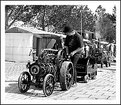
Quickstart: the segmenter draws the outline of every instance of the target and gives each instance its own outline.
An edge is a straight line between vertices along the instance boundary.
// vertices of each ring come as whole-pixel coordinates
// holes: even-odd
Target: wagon
[[[100,48],[96,48],[94,52],[94,55],[95,61],[97,64],[101,64],[101,68],[103,68],[103,53],[101,49]]]
[[[95,79],[97,74],[97,63],[95,61],[95,56],[94,58],[93,53],[89,53],[91,52],[90,50],[88,55],[85,54],[87,54],[85,49],[85,53],[81,55],[78,61],[76,66],[77,74],[77,81],[82,81],[86,83],[90,80],[93,79]],[[84,43],[89,43],[87,44],[91,45],[91,42],[88,40],[84,40],[83,39]],[[91,50],[90,47],[89,49]]]
[[[18,79],[18,87],[20,92],[23,93],[27,92],[29,89],[31,85],[33,85],[38,88],[43,90],[43,92],[45,96],[49,96],[53,93],[54,89],[56,83],[60,83],[60,86],[63,91],[69,90],[71,87],[73,82],[74,72],[73,65],[69,58],[68,57],[66,53],[66,51],[63,47],[62,43],[64,36],[58,36],[53,33],[51,34],[53,35],[44,35],[43,38],[45,38],[50,39],[50,43],[49,43],[45,41],[45,44],[43,45],[49,46],[40,50],[42,51],[36,57],[34,53],[35,58],[34,61],[30,62],[28,62],[26,66],[27,66],[28,70],[21,73]]]
[[[103,58],[102,56],[103,61],[103,65],[104,63],[106,67],[111,66],[111,56],[110,52],[104,50],[103,53]]]
[[[95,60],[97,64],[101,64],[101,68],[103,68],[103,64],[104,65],[107,67],[111,65],[111,57],[110,52],[106,50],[106,44],[107,46],[108,42],[101,41],[99,42],[100,46],[100,47],[96,48],[94,52],[94,54]],[[102,45],[104,47],[101,47]]]

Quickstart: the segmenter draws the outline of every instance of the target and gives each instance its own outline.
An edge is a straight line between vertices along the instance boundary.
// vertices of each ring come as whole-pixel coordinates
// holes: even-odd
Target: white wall
[[[33,35],[29,33],[6,33],[5,36],[6,34],[5,39],[5,60],[9,61],[22,62],[27,62],[28,60],[32,60],[32,56],[29,56],[30,49],[32,49],[33,39]]]

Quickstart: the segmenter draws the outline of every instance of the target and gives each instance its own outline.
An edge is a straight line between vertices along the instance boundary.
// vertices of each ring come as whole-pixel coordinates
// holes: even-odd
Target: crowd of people
[[[100,49],[100,52],[103,53],[104,51],[108,53],[106,54],[109,54],[113,62],[114,58],[116,58],[116,46],[115,42],[106,44],[101,44],[100,41],[94,40],[92,41],[89,43],[85,42],[84,45],[85,50],[86,54],[86,56],[89,56],[89,54],[94,53],[94,50],[99,49]]]

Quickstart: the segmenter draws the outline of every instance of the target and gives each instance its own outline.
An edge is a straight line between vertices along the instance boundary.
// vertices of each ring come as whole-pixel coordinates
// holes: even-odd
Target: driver
[[[67,49],[68,49],[68,54],[71,56],[71,60],[74,66],[74,81],[73,81],[75,85],[77,81],[76,77],[77,79],[76,75],[77,77],[76,66],[77,62],[79,59],[80,55],[84,48],[83,45],[83,40],[82,36],[73,29],[72,26],[68,25],[65,26],[63,31],[66,36],[65,43],[64,44]]]

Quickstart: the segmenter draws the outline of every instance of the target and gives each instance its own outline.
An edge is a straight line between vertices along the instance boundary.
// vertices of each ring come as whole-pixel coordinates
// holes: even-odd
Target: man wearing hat
[[[73,29],[72,26],[68,25],[66,26],[65,26],[63,31],[66,36],[67,34],[65,41],[64,45],[65,45],[66,48],[68,48],[68,52],[71,57],[72,62],[74,66],[74,72],[75,70],[74,75],[74,83],[76,84],[77,81],[76,76],[77,75],[76,68],[77,60],[78,62],[81,53],[84,49],[83,40],[82,36]]]

